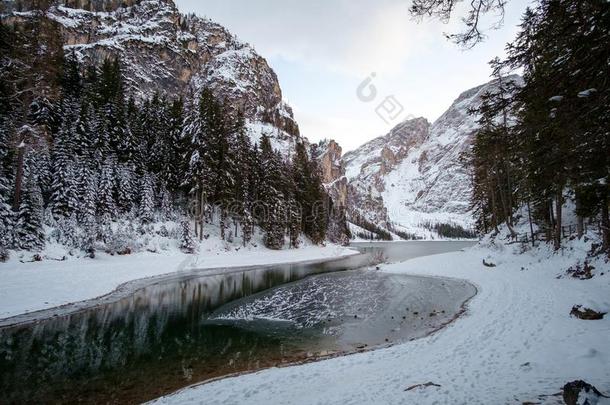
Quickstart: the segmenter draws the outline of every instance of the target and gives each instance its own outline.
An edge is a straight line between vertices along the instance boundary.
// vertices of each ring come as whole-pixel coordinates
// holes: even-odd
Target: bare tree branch
[[[485,29],[497,29],[503,26],[505,7],[508,0],[470,0],[469,9],[462,21],[466,29],[462,32],[454,34],[447,35],[448,39],[465,48],[471,48],[484,40],[486,36],[484,32]],[[445,23],[449,21],[457,6],[462,0],[414,0],[410,10],[411,14],[415,17],[421,18],[425,17],[432,18],[436,18]],[[489,27],[481,28],[482,18],[486,15],[492,13],[496,13],[497,20]]]

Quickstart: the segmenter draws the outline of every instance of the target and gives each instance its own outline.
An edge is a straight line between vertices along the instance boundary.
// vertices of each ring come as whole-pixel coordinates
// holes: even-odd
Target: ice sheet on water
[[[379,312],[385,301],[384,289],[380,287],[385,280],[371,272],[349,272],[341,274],[331,274],[313,277],[300,282],[287,285],[235,302],[223,307],[212,315],[211,319],[222,320],[240,320],[244,321],[267,320],[290,322],[297,328],[311,328],[333,319],[351,317],[367,317]]]

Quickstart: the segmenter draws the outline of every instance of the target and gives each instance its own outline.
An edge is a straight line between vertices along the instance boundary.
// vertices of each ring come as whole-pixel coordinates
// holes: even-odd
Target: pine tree
[[[130,119],[130,107],[136,103],[131,98],[126,106],[122,98],[116,101],[117,106],[117,113],[120,120],[115,131],[117,131],[117,136],[119,137],[117,154],[119,157],[119,161],[133,166],[136,161],[142,158],[141,149],[142,138],[140,133],[133,131]]]
[[[142,197],[140,202],[139,211],[139,219],[144,223],[151,223],[154,218],[155,197],[154,192],[154,182],[150,175],[146,175],[142,180],[141,188],[142,192]]]
[[[242,113],[238,112],[237,117],[231,130],[231,137],[230,137],[233,160],[231,166],[233,185],[231,211],[235,225],[235,236],[238,236],[237,227],[238,222],[242,224],[243,240],[244,244],[248,243],[251,237],[252,228],[252,221],[251,212],[252,202],[250,199],[250,177],[251,173],[254,168],[252,147],[248,136],[245,130],[245,121]]]
[[[173,207],[171,195],[163,183],[159,186],[159,190],[157,194],[160,197],[158,198],[159,204],[159,211],[161,215],[163,220],[169,220],[172,218],[174,210]]]
[[[266,230],[264,241],[266,247],[277,250],[281,249],[284,245],[284,240],[286,224],[285,223],[286,219],[284,208],[284,203],[280,196],[272,196],[269,203],[266,205],[267,211],[266,215],[265,232]]]
[[[290,239],[290,243],[291,247],[295,248],[299,248],[299,238],[301,234],[301,220],[302,222],[300,204],[296,201],[294,192],[291,192],[287,201],[287,222],[288,234]]]
[[[180,228],[181,232],[180,235],[180,249],[185,253],[192,254],[195,250],[195,243],[192,236],[191,231],[189,220],[183,219],[180,224]]]
[[[130,162],[134,167],[135,173],[140,176],[147,172],[149,160],[148,153],[148,128],[147,130],[148,120],[147,115],[150,111],[147,106],[149,101],[137,105],[135,99],[130,98],[127,104],[126,114],[129,127],[130,137],[133,146],[132,157]]]
[[[328,223],[327,230],[327,237],[331,242],[343,245],[348,245],[352,236],[348,225],[345,207],[335,206],[332,200],[330,202]]]
[[[190,172],[196,183],[201,183],[201,188],[211,202],[221,202],[231,190],[233,180],[230,169],[232,161],[229,152],[228,132],[222,105],[208,89],[203,89],[199,107],[199,130],[193,134],[191,142],[196,158],[191,160]]]
[[[64,64],[60,76],[60,84],[62,88],[63,96],[67,99],[78,100],[81,96],[83,85],[80,73],[80,66],[74,50],[64,58]]]
[[[481,104],[469,113],[478,115],[479,129],[475,135],[468,163],[473,169],[473,196],[471,204],[475,213],[480,230],[486,232],[490,226],[497,231],[500,224],[505,223],[514,235],[512,228],[513,222],[512,218],[513,212],[518,206],[519,199],[526,198],[517,194],[519,180],[517,175],[519,171],[516,139],[513,128],[509,124],[510,109],[513,101],[512,96],[516,91],[514,83],[506,80],[498,74],[493,90],[481,96]]]
[[[38,185],[40,186],[45,204],[49,202],[52,191],[53,174],[52,163],[48,143],[40,138],[31,139],[32,143],[33,144],[24,146],[24,175],[31,174],[36,177]]]
[[[89,123],[90,127],[91,141],[91,146],[93,165],[96,169],[101,171],[104,162],[107,158],[111,157],[109,127],[110,125],[107,121],[101,109],[95,108],[91,114]]]
[[[53,179],[51,187],[52,192],[51,199],[51,205],[53,214],[56,219],[70,216],[76,209],[77,203],[76,194],[76,175],[73,161],[74,157],[75,149],[73,142],[75,133],[75,122],[68,116],[61,128],[54,141],[52,158],[53,162]]]
[[[96,215],[97,195],[97,191],[98,179],[92,170],[85,164],[81,164],[79,174],[79,190],[78,221],[81,226],[82,232],[80,236],[80,247],[85,251],[92,255],[94,251],[94,244],[99,232]]]
[[[65,246],[72,248],[80,247],[79,234],[78,236],[76,214],[72,214],[66,217],[61,217],[56,223],[56,228],[57,242]]]
[[[203,183],[203,179],[208,177],[209,170],[204,159],[206,152],[206,139],[209,133],[207,113],[210,105],[214,102],[213,96],[209,90],[204,89],[198,102],[187,108],[187,113],[185,117],[184,133],[183,137],[189,140],[190,144],[189,166],[184,183],[189,187],[189,192],[197,195],[203,193],[209,194],[209,185]]]
[[[13,227],[14,217],[13,212],[8,202],[9,190],[8,182],[2,171],[0,171],[0,262],[6,261],[8,258],[8,254],[7,250],[13,246]]]
[[[23,191],[16,227],[16,235],[18,247],[24,250],[31,250],[38,251],[43,249],[45,245],[45,236],[43,226],[43,202],[41,190],[34,175],[28,175],[25,181]]]
[[[221,207],[220,218],[221,235],[223,239],[226,226],[227,213],[226,209],[227,203],[230,199],[233,182],[231,165],[233,161],[229,148],[229,133],[225,120],[225,113],[222,105],[215,97],[209,89],[205,88],[202,92],[196,113],[191,112],[186,116],[194,119],[185,128],[185,134],[191,141],[189,166],[185,183],[189,186],[190,193],[196,197],[197,201],[204,201]],[[203,212],[206,207],[200,207],[198,211]],[[204,221],[200,220],[200,229]]]
[[[116,171],[116,202],[117,208],[121,214],[129,213],[134,206],[136,198],[136,187],[137,181],[134,167],[132,166],[131,161],[123,164],[118,164]]]
[[[184,104],[182,100],[178,99],[173,102],[168,113],[168,142],[170,146],[169,156],[168,157],[163,179],[169,191],[175,193],[181,190],[181,186],[184,174],[187,172],[188,166],[187,155],[189,142],[183,135],[183,114]]]
[[[115,160],[109,157],[104,163],[102,167],[100,177],[98,189],[97,213],[99,218],[102,218],[104,222],[111,221],[116,217],[117,212],[116,203],[114,199],[114,187],[115,181],[113,168],[116,164]]]
[[[95,120],[91,105],[84,99],[82,99],[80,104],[78,121],[76,123],[74,133],[74,139],[73,144],[75,151],[75,155],[88,164],[91,164],[94,159],[95,154],[93,149],[95,142],[93,135],[94,130],[93,126]]]
[[[304,144],[299,142],[296,147],[296,156],[295,156],[292,170],[296,191],[296,199],[302,207],[302,228],[305,234],[315,243],[320,243],[325,239],[326,235],[328,212],[328,207],[327,205],[328,197],[322,185],[319,174],[319,170],[315,160],[310,160]]]
[[[283,182],[282,178],[284,174],[281,160],[277,153],[273,150],[269,139],[267,135],[263,134],[261,141],[261,148],[260,161],[261,165],[260,172],[262,176],[259,183],[259,199],[263,206],[264,211],[259,219],[259,223],[261,227],[265,232],[265,244],[268,248],[275,249],[281,249],[284,244],[284,238],[286,227],[286,221],[285,200],[282,190]]]
[[[171,156],[171,148],[169,142],[169,126],[170,122],[169,111],[169,107],[166,101],[157,94],[146,104],[144,114],[146,118],[146,122],[145,126],[147,135],[145,139],[147,153],[146,154],[148,165],[148,170],[155,175],[161,175],[162,179],[166,177],[164,173],[168,170],[169,159]]]
[[[10,206],[10,199],[11,191],[9,175],[10,161],[10,150],[8,142],[9,134],[8,125],[5,126],[5,120],[0,110],[0,262],[8,259],[8,254],[7,249],[11,248],[13,244],[13,238],[14,216],[13,212]]]
[[[112,153],[116,154],[119,162],[126,162],[130,160],[134,153],[134,144],[130,130],[126,120],[126,111],[124,87],[119,58],[112,60],[106,58],[101,67],[101,71],[97,89],[97,97],[101,112],[104,143],[108,143],[102,147],[108,147]]]
[[[262,189],[261,180],[265,177],[263,176],[264,170],[261,161],[261,155],[257,144],[255,142],[249,154],[248,164],[249,168],[245,175],[246,187],[244,187],[246,202],[245,208],[247,209],[242,220],[242,234],[244,246],[250,241],[254,232],[254,226],[256,222],[261,223],[258,211],[260,211],[262,201],[259,198],[261,194],[260,191]]]

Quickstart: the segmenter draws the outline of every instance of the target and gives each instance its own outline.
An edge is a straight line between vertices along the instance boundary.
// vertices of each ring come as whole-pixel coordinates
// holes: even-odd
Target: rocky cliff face
[[[321,171],[321,175],[322,179],[325,184],[331,183],[337,179],[345,175],[344,163],[342,159],[342,149],[336,141],[332,140],[325,140],[314,146],[313,153],[318,160]]]
[[[352,216],[359,215],[379,225],[431,238],[432,234],[424,225],[428,223],[452,223],[467,228],[472,227],[472,219],[469,210],[469,202],[471,190],[468,170],[460,163],[460,156],[469,149],[477,127],[476,122],[477,117],[469,114],[470,109],[479,106],[482,94],[495,90],[496,82],[492,81],[462,93],[445,113],[431,125],[423,118],[408,120],[398,125],[388,134],[371,141],[345,156],[346,175],[349,181],[348,207]],[[519,76],[511,76],[509,80],[520,81]]]
[[[348,193],[347,189],[348,185],[348,181],[345,175],[345,168],[342,156],[342,149],[336,141],[332,140],[325,140],[313,145],[312,146],[312,157],[317,159],[321,174],[322,180],[335,205],[346,208],[348,203],[347,200]]]
[[[252,136],[256,141],[262,132],[268,133],[273,139],[276,148],[289,150],[300,133],[289,106],[282,101],[282,95],[277,77],[264,58],[221,26],[209,20],[191,15],[187,16],[180,13],[172,0],[78,0],[36,1],[30,0],[8,1],[4,0],[2,18],[17,22],[30,19],[43,13],[43,18],[56,23],[61,34],[66,52],[74,52],[81,61],[99,64],[106,58],[119,56],[122,70],[131,93],[141,98],[150,97],[157,92],[172,97],[187,94],[190,99],[195,99],[203,86],[211,88],[217,97],[227,102],[230,107],[244,112]]]

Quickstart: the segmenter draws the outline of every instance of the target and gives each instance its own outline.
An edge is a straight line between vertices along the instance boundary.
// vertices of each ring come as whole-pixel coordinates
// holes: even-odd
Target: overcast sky
[[[490,71],[487,62],[495,56],[503,56],[505,43],[514,38],[521,15],[529,1],[525,0],[510,0],[507,8],[504,25],[501,29],[489,32],[489,39],[472,50],[462,50],[444,38],[443,33],[454,33],[461,27],[458,18],[446,25],[436,21],[415,22],[408,14],[410,0],[175,0],[180,10],[208,17],[226,27],[243,41],[249,43],[267,60],[278,76],[285,100],[292,106],[303,135],[314,141],[326,138],[336,139],[346,152],[373,138],[386,133],[398,122],[410,116],[423,116],[432,121],[439,117],[461,92],[489,80]],[[367,77],[377,91],[373,99],[370,86],[364,86],[358,98],[357,88]],[[491,25],[496,19],[491,19],[484,24]],[[394,102],[387,99],[394,95]]]

